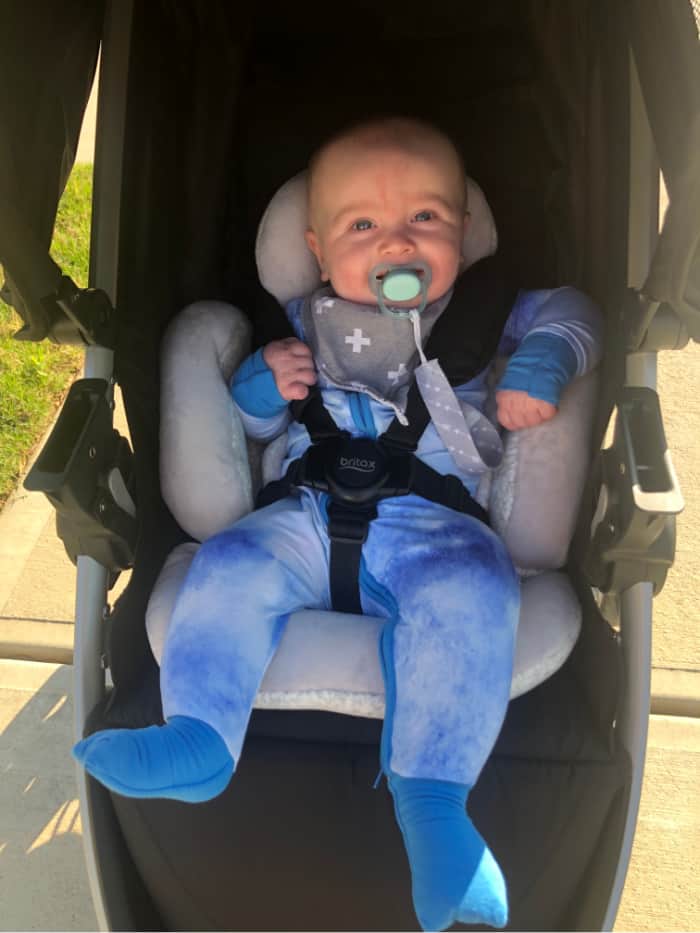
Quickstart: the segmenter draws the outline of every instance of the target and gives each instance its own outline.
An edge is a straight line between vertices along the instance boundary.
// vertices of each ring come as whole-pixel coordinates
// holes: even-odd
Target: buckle
[[[291,478],[293,483],[330,493],[335,500],[358,508],[385,498],[407,495],[412,485],[414,455],[410,452],[398,451],[386,446],[381,439],[377,441],[364,437],[352,438],[348,433],[309,446],[299,460]]]
[[[335,446],[326,462],[326,476],[329,491],[338,500],[356,505],[361,505],[375,500],[389,478],[388,459],[385,453],[374,440],[367,438],[354,438],[348,437]]]

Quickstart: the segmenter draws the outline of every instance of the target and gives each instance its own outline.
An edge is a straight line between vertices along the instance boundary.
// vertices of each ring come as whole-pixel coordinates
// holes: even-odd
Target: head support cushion
[[[247,317],[233,306],[218,301],[201,301],[188,306],[171,322],[163,338],[161,354],[160,481],[164,500],[182,528],[196,540],[202,541],[236,521],[252,509],[253,497],[245,436],[229,390],[231,376],[249,351],[251,327]]]
[[[305,242],[304,234],[308,227],[307,194],[307,171],[302,171],[281,186],[271,200],[260,222],[256,243],[256,259],[261,285],[283,305],[295,298],[310,294],[322,285],[316,260]],[[493,215],[482,191],[474,181],[467,177],[467,198],[470,221],[466,229],[463,244],[463,253],[466,268],[478,260],[495,252],[497,248],[497,233]]]

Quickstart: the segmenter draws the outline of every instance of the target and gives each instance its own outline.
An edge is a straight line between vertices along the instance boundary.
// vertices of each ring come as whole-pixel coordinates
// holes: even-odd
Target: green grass
[[[35,343],[17,341],[11,336],[23,326],[21,319],[12,308],[0,301],[0,508],[15,488],[37,443],[45,432],[73,380],[80,375],[83,352],[79,347],[58,346],[49,342]],[[79,165],[74,168],[59,207],[51,254],[62,270],[80,286],[86,286],[88,277],[90,217],[92,190],[92,165]]]

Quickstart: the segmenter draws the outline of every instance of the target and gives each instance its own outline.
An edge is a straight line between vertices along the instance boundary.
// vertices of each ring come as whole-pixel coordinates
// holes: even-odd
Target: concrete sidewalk
[[[0,930],[91,930],[96,924],[85,873],[74,769],[69,751],[72,742],[71,665],[75,572],[54,532],[54,513],[44,497],[17,491],[0,514],[0,766],[4,778],[0,787]],[[679,522],[676,566],[655,604],[654,695],[642,804],[631,865],[616,930],[696,930],[700,928],[700,644],[696,587],[700,574],[700,346],[691,346],[683,353],[661,357],[660,384],[669,443],[686,499],[686,510]],[[126,434],[123,419],[117,426]]]

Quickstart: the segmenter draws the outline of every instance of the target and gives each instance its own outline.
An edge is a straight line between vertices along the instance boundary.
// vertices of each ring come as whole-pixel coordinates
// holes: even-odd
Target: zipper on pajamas
[[[373,599],[387,610],[388,615],[381,632],[379,642],[380,661],[385,687],[385,714],[380,747],[380,770],[374,785],[377,788],[383,774],[389,775],[390,743],[390,736],[393,730],[393,720],[396,698],[395,675],[393,664],[393,642],[394,630],[399,618],[398,607],[391,593],[370,574],[362,557],[360,571],[360,585]]]
[[[364,436],[374,439],[377,437],[377,430],[374,421],[368,396],[362,393],[354,392],[349,394],[349,402],[350,412],[356,427]]]

